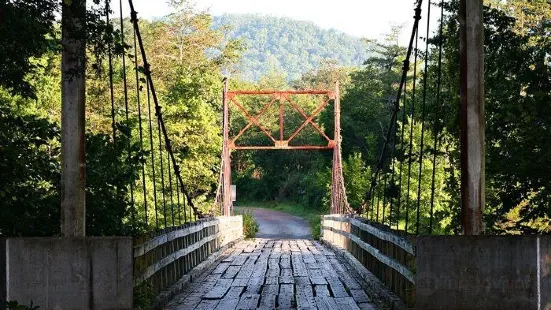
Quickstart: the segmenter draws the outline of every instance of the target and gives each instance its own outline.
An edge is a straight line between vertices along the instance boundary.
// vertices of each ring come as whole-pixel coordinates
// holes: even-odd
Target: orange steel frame
[[[339,88],[337,83],[334,91],[330,90],[296,90],[280,91],[272,90],[250,91],[228,91],[227,80],[224,80],[223,101],[223,134],[224,142],[222,159],[223,163],[223,205],[224,215],[229,215],[231,212],[231,150],[332,150],[340,153],[340,111]],[[236,142],[252,125],[258,127],[274,144],[270,146],[236,145]],[[331,100],[334,100],[334,113],[335,117],[334,138],[330,139],[313,119],[321,113]],[[292,146],[288,144],[310,123],[316,131],[327,141],[327,145],[296,145]],[[279,101],[279,136],[277,140],[260,122],[259,118],[277,101]],[[284,118],[283,103],[288,102],[304,119],[303,123],[288,137],[284,137]],[[271,100],[263,106],[261,110],[255,115],[251,115],[238,100],[237,97],[244,95],[272,95]],[[307,115],[302,108],[288,97],[292,95],[327,95],[328,99],[319,104],[311,115]],[[234,137],[230,137],[229,130],[229,105],[233,103],[247,119],[248,123]],[[337,164],[334,163],[333,170],[340,169],[340,159]]]
[[[226,92],[224,98],[226,98],[228,105],[232,103],[241,111],[248,120],[248,124],[242,128],[236,136],[229,139],[229,149],[240,150],[268,150],[283,149],[306,150],[322,150],[333,149],[335,146],[335,141],[329,138],[323,131],[318,124],[312,120],[328,105],[330,101],[335,99],[335,92],[328,90],[319,91],[315,90],[303,90],[301,91],[230,91]],[[315,145],[306,145],[290,146],[289,143],[310,123],[322,137],[327,141],[327,145],[313,146]],[[256,126],[273,142],[273,146],[256,146],[236,145],[236,141],[252,126]],[[267,130],[260,124],[259,119],[276,101],[279,101],[279,138],[277,139]],[[284,137],[284,118],[283,103],[288,102],[292,107],[304,117],[304,122],[287,138]],[[259,113],[253,116],[242,105],[237,98],[238,95],[272,95],[271,101],[265,104],[262,108]],[[293,101],[288,97],[291,95],[327,95],[328,99],[318,105],[312,114],[308,115]]]

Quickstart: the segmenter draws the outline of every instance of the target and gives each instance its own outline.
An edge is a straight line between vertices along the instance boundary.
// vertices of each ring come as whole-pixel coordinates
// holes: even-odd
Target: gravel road
[[[255,238],[293,239],[311,239],[311,233],[309,225],[305,220],[299,217],[275,210],[260,208],[241,208],[253,212],[259,225],[259,231]]]

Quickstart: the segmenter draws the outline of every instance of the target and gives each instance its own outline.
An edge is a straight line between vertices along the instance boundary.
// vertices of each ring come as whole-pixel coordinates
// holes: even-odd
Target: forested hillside
[[[367,57],[366,43],[358,38],[350,36],[334,29],[325,30],[310,22],[294,20],[289,18],[244,14],[246,15],[225,15],[214,17],[214,28],[229,27],[226,39],[240,39],[245,46],[245,50],[242,56],[242,61],[237,67],[242,79],[256,81],[270,71],[277,71],[286,72],[288,80],[296,80],[303,74],[318,67],[321,61],[329,59],[336,60],[338,64],[345,66],[359,66]]]
[[[460,167],[458,114],[459,100],[459,60],[458,1],[451,1],[445,6],[442,33],[429,34],[428,57],[413,57],[399,116],[395,142],[380,174],[376,198],[367,194],[393,111],[392,101],[398,89],[406,48],[396,45],[396,33],[367,47],[358,40],[333,30],[321,30],[312,24],[279,18],[246,15],[214,17],[178,4],[169,18],[155,21],[139,21],[167,129],[189,197],[201,211],[211,211],[218,183],[222,142],[222,77],[231,68],[239,65],[245,76],[230,75],[229,88],[247,90],[300,88],[331,89],[335,80],[340,80],[343,170],[349,203],[360,215],[393,219],[393,226],[416,234],[415,226],[405,230],[406,217],[415,215],[421,233],[460,234]],[[551,6],[543,6],[543,1],[513,0],[506,2],[487,0],[485,8],[486,194],[485,219],[487,234],[551,233],[551,70],[549,25]],[[0,36],[0,236],[59,236],[60,202],[60,182],[61,68],[58,0],[45,0],[34,6],[4,3],[9,36]],[[145,108],[149,89],[139,77],[141,60],[131,45],[133,32],[128,19],[107,28],[101,6],[86,24],[92,33],[88,35],[86,117],[86,213],[88,235],[121,235],[160,228],[154,221],[139,223],[146,214],[166,228],[175,217],[169,211],[176,203],[164,197],[160,214],[152,207],[146,208],[144,202],[172,187],[151,165],[167,158],[144,115],[156,112]],[[233,184],[237,185],[238,205],[263,201],[287,202],[321,214],[329,211],[332,153],[325,151],[234,151],[231,156]],[[286,136],[305,121],[289,103],[284,104]],[[237,140],[237,144],[265,145],[261,130],[253,126]],[[332,105],[313,119],[328,136],[332,136]],[[234,136],[248,122],[236,106],[231,107],[230,131]],[[310,126],[296,139],[312,146],[321,143],[318,132]],[[267,98],[239,99],[250,113],[256,116]],[[266,129],[275,132],[279,123],[277,105],[265,113]],[[308,115],[312,113],[320,99],[309,97],[296,100]],[[398,200],[402,209],[389,207]],[[110,69],[108,51],[114,51]],[[241,38],[245,47],[230,38]],[[140,120],[144,121],[143,140]],[[392,195],[391,203],[383,198]]]

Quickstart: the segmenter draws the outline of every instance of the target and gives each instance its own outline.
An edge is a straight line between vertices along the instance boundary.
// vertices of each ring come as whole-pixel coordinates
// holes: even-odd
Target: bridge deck
[[[177,310],[186,309],[306,309],[376,309],[363,289],[360,278],[350,274],[346,266],[337,259],[334,253],[315,241],[300,239],[288,240],[256,239],[241,242],[224,254],[217,265],[213,266],[171,301],[165,309]]]

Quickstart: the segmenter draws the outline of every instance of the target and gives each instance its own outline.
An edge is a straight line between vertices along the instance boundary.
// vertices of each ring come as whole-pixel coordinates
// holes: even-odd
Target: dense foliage
[[[337,79],[341,86],[341,103],[343,167],[349,202],[358,214],[391,216],[388,204],[401,204],[392,210],[393,225],[405,230],[406,217],[419,217],[419,233],[428,233],[430,214],[434,210],[433,233],[460,234],[459,215],[459,65],[458,0],[446,4],[442,39],[435,32],[430,39],[429,58],[421,56],[413,62],[407,79],[405,101],[398,123],[374,196],[368,198],[371,176],[384,143],[406,50],[397,43],[398,29],[385,40],[366,44],[333,30],[322,30],[309,23],[274,17],[225,15],[217,18],[196,11],[185,1],[173,1],[175,13],[159,21],[139,21],[167,127],[190,198],[202,211],[209,211],[217,184],[221,143],[221,73],[231,72],[230,89],[332,89]],[[485,8],[486,110],[486,225],[488,233],[550,232],[551,228],[551,114],[550,5],[544,0],[487,1]],[[59,25],[55,20],[57,5],[46,1],[9,1],[0,6],[0,24],[0,235],[59,235],[61,71],[59,49]],[[107,26],[100,6],[88,10],[87,127],[87,233],[91,235],[128,234],[171,224],[175,217],[168,212],[145,211],[145,201],[153,201],[154,189],[162,188],[159,173],[155,175],[151,164],[160,165],[158,126],[143,122],[141,131],[137,112],[154,114],[148,103],[139,53],[133,50],[130,20]],[[232,153],[233,183],[237,185],[239,201],[282,201],[315,214],[328,212],[332,154],[328,151],[237,151]],[[289,104],[285,102],[285,136],[291,134],[305,119]],[[265,145],[271,142],[254,125],[238,140],[238,144]],[[330,138],[333,134],[333,104],[314,119]],[[114,52],[113,68],[115,136],[112,128],[107,51]],[[309,124],[295,142],[322,146],[324,141]],[[267,130],[278,137],[278,104],[263,115]],[[234,105],[231,111],[231,131],[234,136],[248,121]],[[251,115],[258,113],[267,98],[238,98]],[[292,98],[309,114],[314,111],[321,98]],[[438,42],[443,41],[442,68],[438,64]],[[443,77],[439,103],[436,82],[439,72]],[[174,207],[173,197],[166,197],[164,209]],[[138,111],[138,93],[143,104]],[[412,97],[414,84],[419,92]],[[424,103],[427,112],[422,123]],[[125,54],[126,68],[120,59]],[[426,94],[421,93],[426,80]]]
[[[133,32],[129,20],[125,19],[123,33],[119,22],[110,27],[104,23],[104,12],[101,5],[88,9],[88,57],[87,78],[86,191],[87,235],[128,234],[155,227],[155,222],[144,223],[144,200],[153,201],[150,156],[159,150],[139,141],[137,94],[142,98],[141,108],[145,142],[153,135],[157,143],[157,129],[149,131],[144,117],[147,110],[146,89],[143,76],[138,76],[138,87],[134,78],[136,52],[130,44]],[[50,40],[59,45],[58,25],[51,15],[43,31],[49,39],[36,46],[37,42],[30,42],[25,47],[29,52],[17,54],[10,51],[8,45],[1,45],[0,51],[21,59],[10,63],[28,62],[34,66],[19,66],[17,74],[23,75],[28,85],[19,89],[13,86],[10,79],[1,79],[0,95],[0,235],[59,235],[60,211],[60,156],[61,81],[60,56],[57,50],[46,49]],[[154,67],[157,89],[163,103],[163,112],[190,196],[201,207],[211,206],[205,201],[215,187],[220,145],[218,101],[222,68],[235,60],[240,46],[231,42],[222,43],[223,33],[211,29],[210,15],[194,13],[185,2],[175,1],[175,14],[162,21],[140,23],[150,61]],[[109,84],[108,49],[113,53],[113,79],[115,123],[115,137],[112,132]],[[162,225],[171,225],[173,216],[165,211],[159,220]],[[146,175],[147,196],[142,195],[142,166]],[[22,36],[29,28],[21,27],[8,30]],[[219,50],[218,57],[207,57],[206,50]],[[165,209],[172,209],[176,197],[171,196]],[[17,10],[21,4],[16,2],[7,4],[10,10]],[[126,60],[126,69],[122,67],[121,57],[124,53]],[[150,219],[156,218],[151,207],[148,215]],[[167,176],[165,187],[168,193],[169,181]],[[167,153],[163,152],[166,170]],[[155,159],[158,168],[160,159],[158,155]],[[128,103],[128,119],[124,108]],[[161,183],[157,170],[157,184]]]
[[[551,120],[548,116],[551,88],[551,61],[548,55],[550,26],[548,22],[551,6],[541,0],[537,4],[527,1],[487,1],[484,10],[485,37],[486,189],[485,225],[487,233],[550,232],[551,205],[549,201],[549,162],[551,145],[548,139]],[[401,201],[411,217],[420,213],[420,233],[428,232],[430,208],[434,207],[434,231],[438,233],[459,233],[459,139],[459,46],[458,1],[451,1],[445,5],[446,12],[443,22],[443,51],[441,103],[436,102],[437,95],[436,83],[439,70],[437,56],[438,34],[431,41],[431,48],[428,60],[420,56],[417,65],[417,96],[407,99],[412,106],[414,117],[399,121],[398,133],[405,131],[405,138],[398,140],[395,154],[390,155],[376,191],[386,197],[395,197],[395,201]],[[425,129],[422,170],[419,170],[422,105],[426,104]],[[404,165],[408,165],[411,157],[413,163],[410,169],[402,170],[408,174],[411,170],[411,187],[402,185],[409,181],[400,172]],[[401,230],[405,227],[404,208],[401,214],[392,214],[400,223]],[[426,79],[428,83],[427,93],[420,92]],[[412,89],[412,76],[405,88]],[[438,133],[438,140],[434,144],[435,129]],[[423,68],[425,64],[429,65],[426,74]],[[396,187],[401,183],[401,191],[397,192]],[[377,200],[375,206],[385,204]],[[435,157],[436,163],[433,170],[432,162]],[[411,231],[415,232],[417,227],[411,226]],[[410,156],[408,150],[411,146],[413,151]],[[435,110],[439,113],[435,120]],[[412,132],[412,140],[407,136]],[[434,178],[434,197],[432,186]]]
[[[214,17],[214,27],[225,27],[230,29],[227,35],[227,39],[239,39],[246,47],[241,62],[237,67],[240,78],[252,81],[257,81],[269,71],[284,72],[289,81],[298,79],[305,73],[317,69],[322,61],[329,59],[337,61],[342,66],[360,66],[367,56],[365,41],[348,35],[334,29],[322,29],[311,22],[299,21],[288,18],[257,15],[235,15],[228,14]]]

